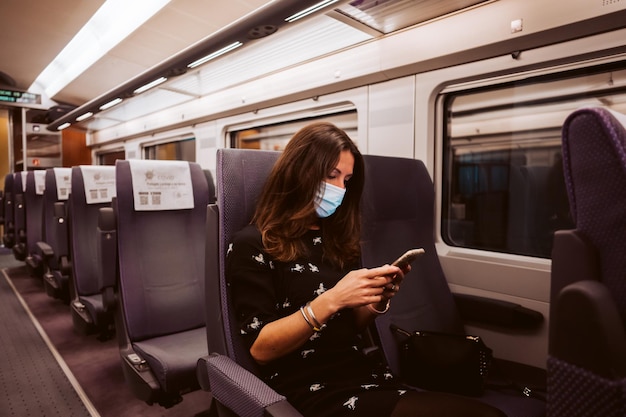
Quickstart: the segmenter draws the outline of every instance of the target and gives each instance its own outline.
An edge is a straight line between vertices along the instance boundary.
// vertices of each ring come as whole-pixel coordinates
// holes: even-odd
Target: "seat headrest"
[[[25,193],[26,191],[27,179],[28,171],[22,171],[20,172],[21,176],[22,192]]]
[[[111,166],[80,166],[81,173],[82,173],[85,192],[86,203],[91,204],[110,203],[116,195],[115,172],[115,167]]]
[[[68,200],[71,188],[71,168],[52,168],[54,174],[57,191],[57,200]]]
[[[44,170],[37,170],[33,172],[34,177],[35,191],[36,195],[43,195],[45,191],[45,181],[46,171]]]
[[[189,162],[185,161],[132,160],[131,160],[129,164],[131,175],[135,211],[177,210],[194,208],[194,199],[191,172]]]

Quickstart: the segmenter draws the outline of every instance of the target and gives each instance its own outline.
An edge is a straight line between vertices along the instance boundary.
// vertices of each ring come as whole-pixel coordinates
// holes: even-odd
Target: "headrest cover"
[[[80,166],[85,190],[86,203],[91,204],[108,203],[112,201],[112,198],[116,196],[115,170],[115,166]]]
[[[53,168],[57,190],[57,200],[68,200],[71,188],[71,168]]]
[[[46,171],[44,170],[34,170],[34,175],[35,191],[37,195],[43,195],[45,190],[45,181]]]
[[[183,209],[192,209],[194,205],[194,199],[189,162],[184,161],[129,160],[133,187],[135,211],[174,210]]]
[[[20,172],[21,174],[22,188],[22,192],[25,193],[26,191],[26,187],[27,177],[28,171],[22,171]]]

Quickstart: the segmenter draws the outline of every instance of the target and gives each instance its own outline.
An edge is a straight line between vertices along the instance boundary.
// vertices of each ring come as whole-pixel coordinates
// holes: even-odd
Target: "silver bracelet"
[[[314,325],[313,329],[315,332],[319,332],[323,330],[326,326],[326,324],[320,324],[315,315],[310,304],[310,302],[307,302],[305,306],[309,315],[312,320]]]
[[[300,307],[300,311],[303,317],[306,322],[311,328],[311,329],[315,331],[315,327],[311,322],[306,314],[304,310],[304,306],[302,307]]]
[[[377,310],[372,304],[368,304],[367,307],[369,310],[376,314],[382,314],[386,313],[389,309],[390,305],[390,299],[387,299],[387,302],[385,307],[384,310]]]

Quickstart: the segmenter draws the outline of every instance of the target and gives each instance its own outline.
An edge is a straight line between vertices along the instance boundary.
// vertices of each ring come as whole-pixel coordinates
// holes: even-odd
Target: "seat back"
[[[70,256],[72,267],[71,280],[72,298],[78,298],[99,293],[98,277],[100,272],[99,268],[97,238],[98,212],[101,207],[110,207],[111,201],[115,194],[115,168],[111,166],[74,166],[71,173],[71,190],[69,199],[68,214],[70,229]]]
[[[578,231],[587,237],[599,255],[601,280],[610,290],[618,304],[618,308],[622,317],[626,319],[626,256],[622,256],[626,251],[626,216],[623,208],[626,203],[626,131],[623,123],[626,123],[626,115],[617,114],[602,108],[590,108],[577,111],[568,117],[563,127],[563,151],[564,173],[570,204],[570,209]]]
[[[45,170],[27,171],[25,192],[26,216],[26,224],[29,226],[26,231],[27,253],[26,262],[31,272],[35,276],[40,277],[43,273],[43,259],[38,252],[37,244],[42,241],[44,229],[43,216],[43,205],[45,186]]]
[[[22,171],[14,173],[13,190],[13,197],[14,203],[13,208],[14,212],[13,212],[15,232],[15,243],[12,249],[15,257],[17,260],[24,261],[27,253],[26,232],[27,225],[26,222],[26,206],[24,193],[26,185],[26,171]]]
[[[119,256],[119,291],[127,335],[131,343],[205,326],[204,301],[204,260],[206,208],[208,203],[209,195],[206,176],[198,164],[179,161],[127,161],[117,160],[116,167],[117,198],[115,204]],[[176,189],[172,184],[180,179],[184,185],[177,198]],[[183,198],[178,198],[184,191]]]
[[[62,259],[69,259],[69,248],[68,239],[69,233],[67,221],[67,204],[71,189],[71,168],[50,168],[46,170],[45,179],[45,189],[43,203],[43,223],[44,227],[43,234],[44,241],[50,246],[53,252],[53,256],[47,260],[48,268],[52,270],[60,270],[62,263]]]
[[[433,181],[422,161],[411,159],[364,155],[365,171],[365,185],[362,200],[362,263],[364,267],[374,267],[390,263],[410,248],[423,248],[426,253],[412,263],[412,269],[402,282],[401,289],[394,297],[387,313],[378,317],[375,322],[378,336],[387,363],[395,375],[403,375],[399,360],[398,342],[390,329],[391,323],[409,331],[417,330],[450,333],[465,333],[460,313],[441,266],[435,244],[434,210],[435,206]],[[543,417],[545,413],[545,402],[536,399],[523,397],[520,393],[488,390],[478,399],[502,410],[508,417]]]
[[[401,374],[398,359],[397,343],[389,327],[391,323],[408,330],[425,330],[456,333],[463,333],[463,328],[455,304],[439,262],[434,242],[434,190],[433,183],[424,164],[420,160],[364,155],[366,181],[362,201],[362,262],[364,267],[373,267],[390,263],[407,250],[413,248],[424,248],[425,254],[412,264],[412,270],[402,284],[402,290],[394,298],[388,313],[375,320],[384,353],[391,368],[396,375]]]
[[[14,206],[13,193],[13,181],[14,177],[13,173],[10,173],[5,176],[4,183],[4,194],[3,205],[4,209],[3,222],[4,229],[3,232],[3,243],[5,247],[12,248],[15,241],[15,235],[13,210]]]
[[[552,255],[551,302],[548,369],[548,413],[550,417],[572,416],[622,416],[626,405],[626,395],[623,388],[626,381],[626,337],[624,331],[626,312],[626,239],[626,216],[623,211],[626,195],[626,116],[601,108],[584,108],[571,113],[564,123],[562,131],[563,169],[572,218],[576,229],[559,231],[555,235]]]
[[[234,234],[250,222],[258,197],[268,175],[281,152],[237,149],[218,149],[217,154],[216,183],[217,205],[209,210],[207,222],[207,244],[206,263],[207,285],[206,291],[207,317],[207,328],[209,352],[215,352],[230,357],[250,371],[255,372],[256,367],[247,350],[240,339],[233,311],[231,309],[230,296],[225,276],[225,261],[227,248]]]

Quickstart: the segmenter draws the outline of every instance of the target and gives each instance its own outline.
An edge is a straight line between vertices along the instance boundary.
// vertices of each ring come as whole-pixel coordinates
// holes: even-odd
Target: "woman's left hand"
[[[383,296],[388,300],[392,298],[398,291],[406,273],[410,272],[412,266],[408,265],[404,270],[402,270],[393,276],[391,282],[386,284],[383,292]]]

